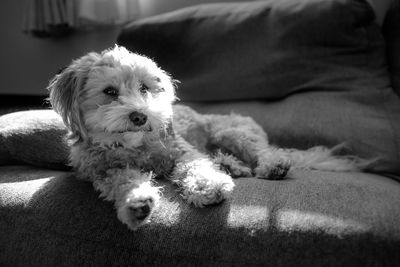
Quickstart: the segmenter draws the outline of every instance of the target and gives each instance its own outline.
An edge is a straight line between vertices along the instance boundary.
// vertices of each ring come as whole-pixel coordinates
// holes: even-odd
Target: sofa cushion
[[[346,0],[272,0],[240,3],[199,5],[129,23],[122,31],[117,42],[131,50],[154,58],[159,64],[181,82],[179,93],[181,100],[206,101],[242,99],[279,99],[291,94],[306,91],[361,91],[367,94],[390,86],[385,57],[385,44],[371,7],[366,1]]]
[[[67,142],[67,130],[60,117],[54,112],[50,110],[32,110],[28,111],[20,111],[0,116],[0,165],[22,163],[49,168],[62,169],[67,169],[69,150]]]
[[[209,265],[250,266],[258,265],[269,266],[394,266],[400,264],[398,249],[400,242],[400,184],[390,179],[372,174],[356,173],[339,173],[300,171],[290,174],[290,178],[282,181],[271,181],[252,178],[235,179],[236,187],[231,198],[220,205],[199,209],[187,205],[181,198],[175,187],[161,180],[159,184],[164,187],[162,199],[150,222],[136,231],[131,231],[117,219],[113,204],[100,199],[89,183],[77,180],[71,173],[46,170],[23,166],[0,167],[0,264],[7,266],[76,266],[88,265],[99,266],[143,265],[159,266],[167,264],[173,266]]]
[[[367,159],[375,159],[374,163],[369,166],[368,171],[388,175],[400,181],[400,100],[392,97],[386,90],[372,94],[364,94],[360,92],[347,93],[311,92],[293,95],[279,101],[248,101],[206,102],[186,102],[200,113],[219,113],[228,114],[233,112],[254,118],[267,132],[270,143],[283,147],[293,147],[304,149],[318,145],[323,145],[331,147],[343,142],[347,148],[342,152],[352,154]],[[377,102],[377,107],[370,106],[371,102]]]

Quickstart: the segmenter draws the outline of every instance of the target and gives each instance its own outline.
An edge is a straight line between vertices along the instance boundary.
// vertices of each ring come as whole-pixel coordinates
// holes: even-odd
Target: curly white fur
[[[173,80],[149,58],[132,53],[122,47],[116,46],[101,53],[90,53],[76,60],[59,74],[54,77],[48,87],[53,108],[60,114],[70,131],[71,152],[70,161],[79,178],[91,181],[102,197],[115,203],[118,218],[131,229],[135,229],[148,220],[160,197],[159,189],[154,182],[154,177],[166,177],[179,186],[184,199],[198,207],[218,203],[227,198],[235,187],[231,176],[257,176],[261,178],[278,179],[285,177],[291,165],[307,168],[316,168],[338,170],[352,170],[356,168],[354,162],[346,158],[333,157],[330,150],[317,148],[311,151],[284,150],[275,148],[268,144],[266,133],[253,119],[236,115],[201,115],[186,106],[173,105],[175,93]],[[209,156],[210,149],[214,152],[214,156]],[[229,175],[220,169],[226,169]]]

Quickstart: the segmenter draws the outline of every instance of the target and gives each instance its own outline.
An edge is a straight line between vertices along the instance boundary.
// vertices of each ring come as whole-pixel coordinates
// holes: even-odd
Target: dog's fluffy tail
[[[313,147],[307,150],[287,149],[282,149],[282,153],[290,160],[291,164],[291,169],[310,169],[328,171],[348,172],[355,171],[366,171],[370,165],[376,161],[374,160],[367,160],[351,155],[341,155],[335,154],[346,146],[343,143],[332,148],[328,148],[323,146],[319,146]]]

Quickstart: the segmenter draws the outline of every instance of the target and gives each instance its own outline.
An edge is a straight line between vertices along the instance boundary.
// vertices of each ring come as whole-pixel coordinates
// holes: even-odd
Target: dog
[[[62,118],[69,131],[70,162],[78,178],[92,182],[95,190],[99,191],[101,197],[114,202],[118,219],[133,230],[148,221],[160,198],[160,189],[153,178],[164,177],[176,184],[185,200],[197,207],[217,204],[228,198],[235,186],[232,177],[255,177],[269,179],[283,179],[291,168],[301,168],[343,171],[359,170],[360,163],[354,157],[334,156],[332,148],[316,147],[306,151],[291,149],[280,149],[269,145],[266,132],[251,118],[233,114],[227,115],[202,115],[187,106],[175,105],[176,97],[175,93],[176,82],[152,60],[117,45],[100,53],[89,53],[75,60],[51,80],[48,86],[49,100],[53,108]]]

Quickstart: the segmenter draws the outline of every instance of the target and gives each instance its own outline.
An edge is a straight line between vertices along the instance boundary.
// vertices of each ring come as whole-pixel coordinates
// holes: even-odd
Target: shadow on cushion
[[[237,186],[231,199],[220,205],[199,209],[189,206],[182,201],[174,186],[161,180],[164,191],[161,203],[150,222],[135,232],[129,230],[117,220],[112,203],[100,200],[90,184],[76,179],[69,173],[45,171],[42,175],[37,174],[38,179],[21,182],[4,182],[4,177],[9,176],[8,167],[3,167],[0,176],[0,223],[1,251],[0,262],[9,264],[28,263],[32,265],[80,265],[84,264],[116,266],[131,263],[148,265],[183,264],[195,264],[254,265],[258,264],[316,266],[357,266],[393,264],[400,261],[397,251],[400,241],[400,216],[398,208],[400,204],[399,184],[387,178],[362,173],[346,174],[315,172],[296,172],[290,179],[278,182],[247,178],[234,180]],[[20,173],[30,173],[27,168]]]

